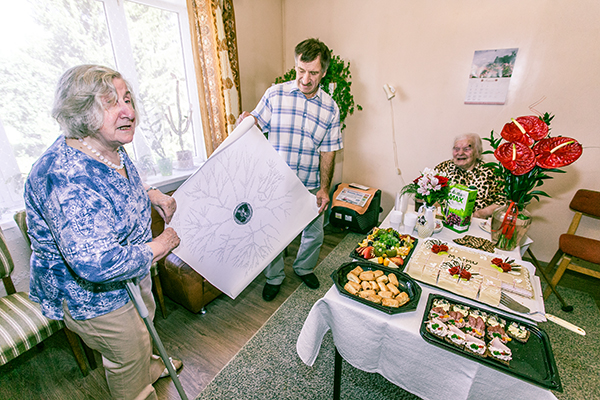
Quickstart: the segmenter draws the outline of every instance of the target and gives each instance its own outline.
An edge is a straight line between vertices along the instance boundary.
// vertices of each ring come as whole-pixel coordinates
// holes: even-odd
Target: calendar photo
[[[518,50],[517,48],[504,49],[475,51],[472,64],[469,78],[465,104],[505,104],[511,76],[513,72]]]

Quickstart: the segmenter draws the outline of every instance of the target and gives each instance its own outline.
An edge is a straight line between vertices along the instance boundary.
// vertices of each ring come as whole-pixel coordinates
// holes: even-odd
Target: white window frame
[[[129,82],[133,87],[134,93],[139,93],[139,80],[136,72],[126,19],[124,1],[130,1],[176,13],[178,17],[186,82],[186,87],[192,109],[192,113],[194,153],[194,165],[201,165],[206,159],[206,148],[203,134],[198,91],[193,56],[190,29],[187,8],[185,0],[96,0],[103,3],[112,47],[117,69]],[[0,198],[2,205],[16,211],[23,208],[23,199],[17,196],[6,181],[17,164],[12,148],[5,148],[1,153],[2,157],[6,157],[8,169],[0,171],[0,190],[4,193]],[[147,183],[157,186],[164,191],[175,190],[193,171],[184,171],[174,170],[173,175],[165,177],[160,175],[147,177]],[[134,158],[151,152],[144,137],[143,130],[138,128],[134,140]],[[0,225],[3,228],[15,226],[9,212],[0,216]],[[4,128],[0,118],[0,140],[5,139],[9,144]]]
[[[133,87],[135,93],[139,93],[139,82],[135,68],[129,35],[127,28],[124,6],[124,1],[129,1],[177,13],[178,17],[181,37],[183,59],[186,78],[187,90],[192,108],[192,118],[194,141],[195,165],[199,165],[206,160],[206,148],[204,140],[195,71],[188,15],[185,0],[98,0],[104,3],[109,33],[115,56],[117,70],[124,75]],[[145,144],[141,135],[135,135],[139,137],[133,141],[137,151],[142,155],[150,151]],[[147,179],[153,183],[159,183],[163,180],[172,180],[159,177],[152,177]]]

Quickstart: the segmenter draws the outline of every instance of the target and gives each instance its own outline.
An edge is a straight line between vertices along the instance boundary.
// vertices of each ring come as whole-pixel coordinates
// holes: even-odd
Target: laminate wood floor
[[[193,399],[234,356],[302,282],[294,273],[291,267],[299,245],[299,237],[290,244],[285,262],[287,276],[277,297],[271,302],[266,302],[261,298],[266,277],[261,273],[234,301],[223,294],[208,304],[206,314],[194,314],[165,297],[168,315],[164,320],[157,309],[155,326],[168,353],[183,360],[184,366],[180,373],[180,380],[188,398]],[[36,348],[0,367],[0,399],[54,399],[58,400],[85,399],[108,399],[109,395],[99,354],[96,358],[99,366],[86,377],[82,376],[62,332],[46,340],[42,351]],[[345,236],[347,232],[329,226],[325,228],[325,241],[321,250],[319,263]],[[159,399],[180,399],[176,389],[170,378],[163,378],[154,385]]]

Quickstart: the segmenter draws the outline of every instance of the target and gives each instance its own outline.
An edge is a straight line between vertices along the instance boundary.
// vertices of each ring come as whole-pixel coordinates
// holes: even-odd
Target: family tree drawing
[[[181,220],[177,221],[178,233],[182,239],[182,245],[202,263],[206,259],[214,260],[234,267],[242,272],[257,263],[274,250],[281,236],[280,226],[290,215],[292,200],[288,191],[282,190],[283,176],[276,168],[271,160],[259,159],[245,152],[227,150],[212,161],[214,165],[199,172],[200,176],[191,184],[184,188],[183,193],[188,199],[190,206]]]
[[[249,118],[247,123],[242,122],[211,156],[173,195],[177,202],[177,210],[170,224],[181,238],[181,244],[172,252],[229,297],[235,298],[318,214],[315,196],[311,194],[257,128],[252,124],[253,120]]]

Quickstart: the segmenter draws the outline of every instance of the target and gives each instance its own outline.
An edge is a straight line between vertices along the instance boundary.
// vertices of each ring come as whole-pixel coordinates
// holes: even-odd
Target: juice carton
[[[473,186],[468,187],[463,185],[455,184],[450,186],[446,211],[446,221],[444,221],[444,225],[448,228],[456,232],[461,233],[466,232],[469,228],[477,194],[477,189]]]

